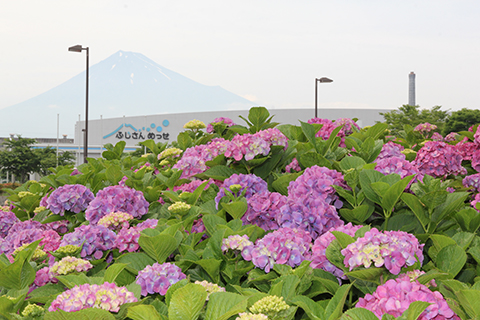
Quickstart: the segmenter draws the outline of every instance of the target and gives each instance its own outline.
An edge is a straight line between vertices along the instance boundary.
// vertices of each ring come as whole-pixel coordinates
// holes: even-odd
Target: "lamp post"
[[[86,50],[86,90],[85,111],[85,120],[84,139],[84,163],[87,163],[88,151],[88,103],[89,81],[89,47],[84,48],[80,45],[76,45],[68,48],[68,51],[77,52],[81,53],[82,50]]]
[[[323,78],[316,78],[315,81],[315,118],[317,118],[317,105],[318,87],[318,82],[323,83],[329,83],[333,82],[333,80],[325,77],[321,77]]]

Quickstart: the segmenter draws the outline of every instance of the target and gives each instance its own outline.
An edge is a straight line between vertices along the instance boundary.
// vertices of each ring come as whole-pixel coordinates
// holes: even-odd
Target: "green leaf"
[[[416,320],[425,310],[432,303],[421,301],[413,301],[407,309],[402,316],[406,316],[406,320]]]
[[[35,279],[36,272],[29,262],[29,257],[26,252],[24,255],[18,255],[15,262],[0,270],[0,287],[4,287],[8,289],[13,289],[20,290],[27,287],[32,284]],[[30,253],[33,254],[33,251]]]
[[[248,118],[255,129],[255,132],[260,131],[263,126],[269,117],[271,115],[265,107],[251,107],[249,111]]]
[[[122,263],[114,263],[106,269],[104,276],[104,280],[105,282],[114,283],[118,284],[116,280],[120,273],[124,270],[127,265]]]
[[[332,233],[339,242],[342,248],[345,248],[350,244],[355,242],[355,239],[347,234],[344,233],[339,231],[332,231]]]
[[[459,246],[455,244],[456,245],[450,245],[443,248],[439,251],[436,260],[436,264],[439,269],[450,274],[454,278],[458,274],[465,264],[467,259],[467,255],[463,249]]]
[[[231,168],[226,166],[216,166],[208,169],[204,172],[202,174],[209,178],[222,181],[228,178],[232,175],[238,173],[238,172]]]
[[[401,198],[413,212],[421,224],[425,232],[427,230],[427,226],[430,221],[430,220],[425,211],[422,203],[416,196],[409,193],[402,193]]]
[[[248,208],[248,206],[247,202],[245,198],[243,198],[237,201],[226,203],[221,203],[222,207],[235,219],[239,219],[244,215]]]
[[[386,192],[383,197],[381,202],[383,209],[389,212],[392,212],[395,205],[398,201],[403,193],[405,189],[414,176],[412,175],[404,178],[399,181],[391,186]]]
[[[188,148],[192,146],[193,142],[192,138],[189,136],[188,132],[180,132],[177,137],[177,141],[178,145],[182,150],[186,150]]]
[[[360,172],[359,177],[360,184],[364,192],[366,197],[370,200],[376,203],[381,204],[381,199],[373,189],[371,186],[371,184],[380,180],[380,179],[385,176],[381,173],[375,170],[369,169],[365,169]]]
[[[340,318],[343,312],[343,308],[349,291],[352,285],[353,284],[348,284],[350,285],[344,285],[339,288],[332,299],[330,301],[327,306],[325,310],[325,319],[331,320]]]
[[[310,151],[301,154],[297,156],[297,160],[306,168],[311,167],[316,165],[321,167],[323,166],[327,167],[331,167],[331,165],[330,161],[326,159],[323,155],[320,154],[315,152]]]
[[[130,307],[127,310],[127,317],[131,318],[133,320],[152,320],[161,319],[160,315],[153,305],[138,305]]]
[[[367,309],[363,308],[353,308],[348,310],[341,316],[340,320],[378,320],[378,317],[371,311]]]
[[[379,284],[380,277],[384,271],[382,268],[370,268],[366,269],[363,269],[351,271],[346,273],[347,276],[352,278],[353,279],[359,279]]]
[[[359,224],[363,223],[366,220],[371,216],[375,208],[373,205],[363,204],[363,205],[356,207],[353,209],[340,209],[339,211],[341,216],[349,222],[355,222]]]
[[[363,167],[366,163],[362,158],[355,156],[351,156],[349,157],[345,157],[341,160],[339,164],[341,169],[345,172],[352,168],[354,169],[358,168],[359,169]]]
[[[204,287],[198,284],[187,284],[187,285],[176,290],[172,296],[169,307],[168,308],[169,320],[196,320],[198,317],[205,303],[207,297],[207,293]]]
[[[305,311],[305,312],[309,318],[315,320],[319,320],[324,319],[324,315],[325,311],[320,305],[316,303],[311,299],[305,296],[299,295],[296,296],[290,299],[290,302],[295,305],[296,305]]]
[[[103,320],[115,320],[115,317],[108,311],[103,309],[95,308],[91,308],[73,312],[66,312],[62,310],[58,310],[54,312],[47,312],[45,315],[44,320]]]
[[[205,316],[205,320],[226,320],[235,315],[242,312],[246,311],[247,307],[247,303],[248,297],[233,293],[229,292],[219,292],[210,294]]]
[[[173,253],[178,246],[177,240],[176,238],[166,234],[160,234],[156,236],[152,237],[141,234],[138,242],[140,246],[149,256],[153,258],[159,263],[164,263],[169,256]]]
[[[49,283],[45,285],[37,288],[30,292],[28,296],[29,296],[28,301],[35,303],[41,303],[45,304],[46,303],[50,300],[51,301],[59,294],[65,291],[65,286],[60,283],[52,284],[54,283]]]
[[[278,192],[283,195],[288,195],[288,187],[290,182],[296,180],[301,173],[290,173],[292,174],[287,174],[283,175],[277,179],[272,183],[272,187]]]
[[[155,261],[146,254],[142,252],[134,252],[130,253],[127,253],[122,255],[116,259],[116,263],[122,264],[126,264],[126,269],[135,274],[139,271],[144,269],[147,265],[152,265]]]
[[[470,316],[471,319],[478,319],[480,316],[480,290],[474,290],[470,289],[468,290],[461,290],[458,292],[456,294],[461,305],[465,309],[466,313]]]

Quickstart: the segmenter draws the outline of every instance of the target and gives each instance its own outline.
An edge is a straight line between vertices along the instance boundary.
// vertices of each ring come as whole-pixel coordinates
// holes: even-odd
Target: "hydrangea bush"
[[[480,299],[478,281],[480,238],[480,209],[475,209],[479,201],[480,135],[477,129],[441,137],[429,123],[408,129],[396,136],[390,136],[387,125],[380,123],[362,129],[351,119],[311,119],[298,125],[277,125],[264,107],[253,107],[243,127],[237,120],[218,118],[208,125],[198,120],[190,121],[177,139],[166,142],[142,141],[146,154],[125,153],[123,142],[107,147],[103,159],[93,159],[75,169],[71,167],[57,168],[52,175],[38,182],[28,182],[12,192],[8,202],[0,210],[0,282],[2,313],[18,318],[47,318],[73,317],[133,319],[316,319],[345,318],[366,319],[419,315],[419,319],[467,319],[480,318],[476,303]]]

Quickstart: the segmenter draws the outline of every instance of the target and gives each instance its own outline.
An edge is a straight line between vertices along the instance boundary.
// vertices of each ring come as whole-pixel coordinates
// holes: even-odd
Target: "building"
[[[138,116],[103,119],[89,120],[88,157],[100,157],[104,149],[104,145],[109,143],[114,145],[120,141],[126,141],[125,151],[134,151],[138,143],[150,139],[160,142],[175,141],[179,133],[185,130],[182,126],[189,121],[195,119],[200,120],[207,124],[211,122],[218,117],[228,117],[238,124],[246,125],[245,121],[241,119],[239,115],[248,118],[248,110],[235,111],[175,113]],[[377,109],[319,109],[319,117],[335,120],[339,118],[357,118],[360,127],[372,125],[385,119],[378,113],[392,111]],[[314,117],[314,109],[275,109],[268,112],[275,117],[271,121],[283,124],[301,125],[299,121],[305,122]],[[77,156],[77,165],[83,163],[83,151],[84,147],[83,136],[84,121],[78,121],[75,126],[75,139],[73,144],[62,146],[62,150],[74,151]]]

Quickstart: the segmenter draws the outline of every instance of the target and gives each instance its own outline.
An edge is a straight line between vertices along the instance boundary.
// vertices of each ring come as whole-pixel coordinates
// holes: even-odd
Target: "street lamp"
[[[333,80],[325,77],[321,77],[323,78],[316,78],[315,81],[315,118],[317,118],[317,99],[318,91],[317,87],[318,82],[323,83],[329,83],[333,82]]]
[[[68,48],[68,51],[81,53],[82,50],[86,50],[86,90],[85,111],[85,120],[84,139],[84,163],[87,163],[88,151],[88,103],[89,81],[89,47],[84,48],[80,45],[76,45]]]

